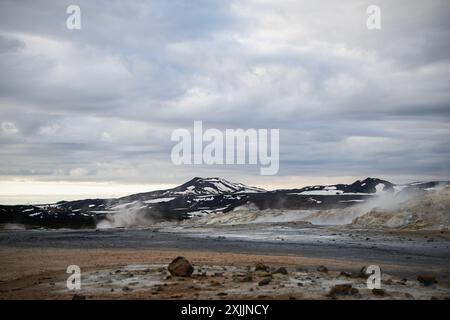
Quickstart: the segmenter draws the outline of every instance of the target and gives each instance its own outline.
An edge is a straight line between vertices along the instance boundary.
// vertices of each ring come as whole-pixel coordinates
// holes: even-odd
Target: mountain
[[[288,192],[296,192],[300,195],[335,195],[354,194],[352,195],[361,194],[365,195],[370,194],[377,194],[385,192],[394,192],[394,184],[387,181],[375,178],[367,178],[364,180],[358,180],[351,184],[340,184],[324,186],[320,185],[304,187],[304,188],[295,190],[291,190]]]
[[[51,227],[68,227],[72,228],[95,227],[98,223],[106,221],[114,225],[117,220],[125,221],[134,220],[151,222],[189,219],[198,216],[203,216],[213,213],[225,213],[242,206],[250,204],[257,209],[318,209],[322,210],[343,208],[366,201],[377,195],[388,194],[404,197],[409,194],[420,194],[437,189],[450,184],[449,182],[421,182],[404,185],[396,185],[388,181],[375,178],[370,178],[356,181],[351,184],[322,185],[310,186],[298,189],[290,189],[267,191],[263,189],[229,181],[219,178],[203,178],[197,177],[175,188],[135,194],[115,199],[89,199],[73,201],[62,201],[55,204],[41,205],[24,205],[6,206],[0,205],[0,223],[15,223]]]

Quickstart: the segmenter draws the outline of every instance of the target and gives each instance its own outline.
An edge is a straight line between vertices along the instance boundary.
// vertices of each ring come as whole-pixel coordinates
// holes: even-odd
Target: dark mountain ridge
[[[396,185],[388,181],[375,178],[367,178],[363,180],[358,180],[350,184],[323,185],[309,186],[297,189],[283,189],[271,191],[232,182],[219,178],[205,178],[195,177],[189,181],[174,188],[135,194],[115,199],[90,199],[71,201],[62,201],[55,204],[41,205],[16,205],[10,206],[0,205],[0,223],[14,223],[34,226],[79,228],[90,227],[95,227],[100,221],[109,219],[116,214],[127,213],[133,213],[155,221],[181,220],[213,213],[224,213],[246,204],[251,203],[260,209],[322,209],[341,208],[351,206],[381,194],[391,194],[396,197],[412,193],[419,194],[433,190],[442,186],[450,185],[450,182],[420,182],[403,185]]]

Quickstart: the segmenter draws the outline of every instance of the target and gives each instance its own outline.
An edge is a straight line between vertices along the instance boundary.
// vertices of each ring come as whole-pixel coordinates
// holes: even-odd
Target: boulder
[[[172,276],[185,277],[190,277],[192,274],[194,270],[193,266],[191,264],[186,258],[180,256],[176,258],[169,264],[168,269],[170,273]]]

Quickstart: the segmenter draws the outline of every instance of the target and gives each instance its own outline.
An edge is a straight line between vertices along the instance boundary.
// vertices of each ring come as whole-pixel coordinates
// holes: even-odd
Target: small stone
[[[267,277],[265,278],[260,281],[259,281],[258,285],[261,286],[267,285],[273,280],[269,277]]]
[[[288,272],[285,267],[281,267],[277,269],[272,273],[275,274],[279,274],[288,275]]]
[[[377,296],[383,296],[387,295],[385,290],[381,289],[378,289],[374,288],[373,290],[372,288],[372,293]]]
[[[329,297],[334,297],[337,295],[353,295],[358,293],[358,291],[357,289],[352,287],[352,284],[338,284],[334,286],[333,286],[328,294]]]
[[[433,284],[437,283],[437,281],[435,277],[431,275],[419,275],[417,278],[418,281],[425,286],[429,286]]]
[[[72,298],[72,300],[86,300],[86,297],[84,295],[78,294],[74,294]]]
[[[328,273],[328,269],[324,266],[322,265],[318,267],[317,270],[318,272],[327,273]]]
[[[256,263],[255,267],[255,271],[263,271],[267,272],[271,270],[270,269],[269,266],[262,264],[264,263],[259,262],[257,263]]]
[[[248,273],[243,276],[236,276],[235,279],[234,277],[235,281],[240,282],[252,282],[253,280],[253,274],[250,272],[246,272]]]

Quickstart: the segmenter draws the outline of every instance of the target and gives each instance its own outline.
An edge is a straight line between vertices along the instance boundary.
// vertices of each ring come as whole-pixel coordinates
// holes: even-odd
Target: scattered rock
[[[131,289],[127,286],[126,286],[122,288],[122,291],[132,291],[132,289]]]
[[[327,273],[328,273],[328,269],[324,266],[322,265],[318,267],[317,270],[318,272]]]
[[[255,267],[255,271],[263,271],[268,272],[270,271],[270,267],[266,265],[262,264],[264,263],[257,262],[259,263],[256,263]]]
[[[353,295],[358,293],[358,289],[352,287],[352,284],[337,284],[331,288],[329,293],[328,294],[329,297],[334,297],[338,295]]]
[[[368,275],[366,274],[366,270],[367,270],[365,266],[364,267],[363,266],[359,272],[355,272],[351,273],[351,277],[354,278],[358,278],[367,279]]]
[[[192,274],[194,270],[193,266],[190,263],[186,258],[180,256],[176,258],[169,264],[168,269],[171,275],[173,276],[186,277],[190,277]]]
[[[251,272],[247,272],[247,274],[239,276],[234,277],[234,280],[238,282],[252,282],[253,280],[253,274]]]
[[[220,292],[216,295],[219,296],[226,296],[229,295],[225,292]]]
[[[260,281],[259,281],[258,285],[261,286],[268,285],[272,280],[272,278],[268,277],[265,278]]]
[[[86,300],[86,297],[84,295],[78,294],[74,294],[72,298],[72,300]]]
[[[351,277],[351,274],[347,272],[344,271],[340,272],[340,273],[338,277]]]
[[[288,275],[288,272],[285,267],[281,267],[277,269],[272,273],[275,274],[279,274]]]
[[[437,281],[435,277],[431,275],[419,275],[417,278],[418,281],[425,286],[429,286],[433,284],[437,283]]]
[[[385,296],[387,295],[386,291],[382,289],[378,289],[374,288],[373,290],[372,288],[372,293],[377,296]]]

